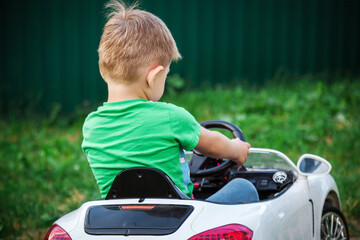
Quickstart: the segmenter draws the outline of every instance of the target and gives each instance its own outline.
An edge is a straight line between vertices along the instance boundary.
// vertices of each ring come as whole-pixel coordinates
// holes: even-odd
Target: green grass
[[[55,220],[69,211],[77,208],[79,204],[87,200],[99,198],[98,190],[90,169],[86,160],[80,149],[81,137],[81,124],[68,124],[60,120],[54,125],[48,125],[47,119],[29,119],[23,120],[11,119],[6,121],[0,121],[0,127],[2,131],[0,138],[0,157],[1,161],[0,184],[0,195],[1,199],[0,210],[0,238],[9,239],[19,234],[23,235],[22,239],[39,239],[44,238],[42,230],[49,227]],[[25,233],[32,234],[24,237]]]
[[[332,174],[338,185],[344,212],[349,222],[352,236],[360,236],[359,222],[360,218],[360,181],[360,166],[359,162],[360,148],[360,81],[343,79],[329,85],[313,79],[304,79],[293,83],[270,85],[259,87],[235,86],[231,88],[206,89],[199,91],[184,91],[180,93],[172,92],[161,99],[184,107],[195,116],[198,121],[217,119],[231,121],[240,127],[253,147],[273,148],[283,152],[296,162],[302,153],[311,153],[319,155],[329,160],[333,167]],[[0,136],[0,239],[40,239],[52,222],[69,211],[76,208],[85,201],[98,199],[100,195],[88,164],[81,150],[81,126],[85,116],[79,113],[76,118],[48,117],[28,117],[23,120],[14,116],[3,117],[0,121],[0,128],[2,132]]]

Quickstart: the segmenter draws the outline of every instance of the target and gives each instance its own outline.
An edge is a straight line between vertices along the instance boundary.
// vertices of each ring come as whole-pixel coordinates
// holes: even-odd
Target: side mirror
[[[325,159],[315,155],[311,154],[303,154],[299,159],[297,165],[297,167],[300,173],[307,176],[310,175],[321,175],[328,174],[330,171],[332,167],[330,163],[326,160]]]

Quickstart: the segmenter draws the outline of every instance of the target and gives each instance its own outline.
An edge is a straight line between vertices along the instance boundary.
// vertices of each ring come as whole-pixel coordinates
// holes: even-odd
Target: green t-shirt
[[[116,175],[121,171],[128,168],[137,167],[147,167],[159,169],[166,173],[183,192],[191,197],[193,186],[189,176],[189,170],[183,150],[192,150],[198,144],[200,133],[200,126],[191,114],[184,109],[168,103],[158,102],[153,102],[142,99],[135,99],[118,102],[105,102],[103,106],[99,107],[97,111],[90,113],[86,119],[83,126],[83,138],[82,148],[86,155],[100,189],[102,198],[105,198]]]

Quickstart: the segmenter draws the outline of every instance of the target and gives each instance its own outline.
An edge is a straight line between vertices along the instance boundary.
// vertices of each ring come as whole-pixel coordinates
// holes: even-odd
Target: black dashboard
[[[227,169],[224,173],[209,177],[196,177],[191,179],[194,184],[194,188],[193,192],[195,199],[205,199],[213,194],[223,187],[227,183],[233,179],[238,178],[243,178],[249,180],[256,188],[258,192],[260,200],[264,200],[274,198],[289,187],[291,186],[295,179],[294,173],[288,170],[274,169],[259,169],[247,168],[243,167],[239,168],[232,167]],[[220,159],[208,159],[204,165],[200,168],[210,168],[217,165],[221,164],[222,160]]]

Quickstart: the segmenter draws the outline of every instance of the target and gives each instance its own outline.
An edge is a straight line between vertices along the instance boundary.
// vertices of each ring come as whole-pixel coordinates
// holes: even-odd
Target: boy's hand
[[[198,145],[194,148],[206,156],[214,158],[223,158],[221,159],[229,158],[235,163],[238,168],[245,162],[247,157],[249,153],[250,144],[246,142],[240,140],[239,138],[231,139],[228,138],[222,134],[216,131],[211,131],[202,127]]]
[[[249,153],[249,148],[252,146],[248,143],[243,141],[238,138],[230,139],[233,150],[232,151],[234,154],[234,156],[229,158],[236,164],[236,167],[241,167],[245,162]]]

